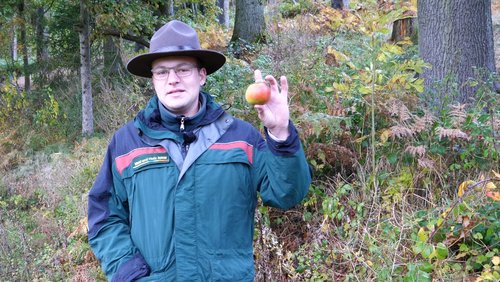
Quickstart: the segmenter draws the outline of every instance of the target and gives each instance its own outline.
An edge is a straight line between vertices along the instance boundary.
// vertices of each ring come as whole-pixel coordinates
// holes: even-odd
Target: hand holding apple
[[[264,104],[255,104],[254,106],[258,113],[258,116],[270,133],[279,139],[285,140],[289,135],[288,125],[289,123],[288,89],[287,77],[283,76],[280,79],[280,87],[278,87],[278,83],[274,77],[268,74],[265,78],[269,84],[270,94],[268,101]],[[254,76],[256,84],[265,83],[262,77],[261,71],[257,69],[254,73]]]
[[[252,104],[253,105],[262,105],[268,102],[270,98],[271,92],[270,88],[269,88],[265,82],[256,82],[249,85],[245,93],[245,97],[248,103]]]

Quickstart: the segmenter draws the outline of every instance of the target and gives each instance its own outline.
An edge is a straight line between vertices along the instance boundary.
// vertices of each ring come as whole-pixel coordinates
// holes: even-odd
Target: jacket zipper
[[[187,154],[188,148],[189,150],[189,145],[186,144],[186,142],[183,142],[181,146],[181,153],[184,160]],[[184,132],[185,128],[184,121],[185,123],[185,118],[186,117],[182,116],[180,122],[180,132]]]
[[[183,117],[182,115],[180,122],[180,130],[182,133],[185,129],[184,123],[185,119],[184,115]]]

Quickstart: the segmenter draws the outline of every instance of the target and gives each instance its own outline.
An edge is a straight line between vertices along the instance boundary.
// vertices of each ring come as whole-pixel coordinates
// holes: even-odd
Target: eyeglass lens
[[[192,70],[197,67],[192,65],[186,64],[182,65],[181,65],[171,68],[159,67],[161,68],[151,70],[155,79],[167,79],[169,75],[171,70],[173,70],[175,74],[179,77],[186,77],[192,74]]]

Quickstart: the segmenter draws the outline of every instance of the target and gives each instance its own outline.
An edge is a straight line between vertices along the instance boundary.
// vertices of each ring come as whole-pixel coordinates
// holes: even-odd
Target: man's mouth
[[[169,92],[168,90],[167,95],[170,94],[174,94],[184,92],[184,90],[180,89],[175,89],[170,91]]]

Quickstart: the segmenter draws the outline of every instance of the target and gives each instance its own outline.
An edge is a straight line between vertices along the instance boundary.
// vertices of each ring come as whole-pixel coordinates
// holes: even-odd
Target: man
[[[110,281],[253,281],[254,274],[253,255],[253,222],[258,192],[266,205],[286,209],[298,204],[306,194],[311,180],[310,172],[296,130],[290,121],[287,100],[288,85],[285,77],[281,78],[281,93],[273,76],[265,77],[271,87],[271,99],[266,105],[256,107],[258,114],[266,129],[267,141],[249,124],[229,115],[209,95],[201,90],[208,75],[219,69],[226,61],[221,53],[201,48],[195,30],[180,21],[171,21],[158,30],[152,37],[149,53],[137,56],[128,63],[127,68],[132,74],[151,78],[156,94],[134,120],[117,131],[110,142],[102,167],[89,194],[89,242]],[[261,73],[255,70],[255,80],[262,80]]]

